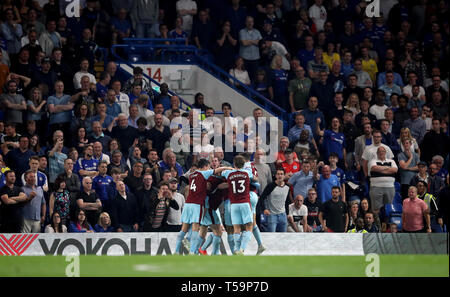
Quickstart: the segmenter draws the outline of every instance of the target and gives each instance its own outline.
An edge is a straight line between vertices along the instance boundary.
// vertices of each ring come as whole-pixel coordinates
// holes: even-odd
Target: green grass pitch
[[[364,256],[212,256],[150,256],[135,255],[131,256],[82,256],[78,257],[80,277],[87,277],[244,277],[364,277],[369,265],[373,262]],[[379,276],[384,277],[449,277],[449,255],[379,255]],[[24,256],[20,257],[4,256],[0,258],[0,277],[12,277],[16,276],[27,277],[65,277],[71,260],[63,256]]]

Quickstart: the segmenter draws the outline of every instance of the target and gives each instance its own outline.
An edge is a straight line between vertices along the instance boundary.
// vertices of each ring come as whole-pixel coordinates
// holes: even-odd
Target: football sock
[[[227,239],[231,252],[234,253],[235,245],[234,241],[234,237],[233,234],[227,234]]]
[[[262,244],[260,231],[258,226],[256,224],[253,228],[252,232],[259,247]]]
[[[240,250],[244,251],[246,248],[251,239],[251,232],[249,231],[243,231],[241,238]]]
[[[213,234],[210,234],[205,241],[201,247],[202,250],[205,250],[210,246],[213,241]]]
[[[181,247],[182,241],[186,234],[185,232],[181,231],[180,231],[177,237],[176,245],[175,249],[175,253],[176,253],[180,254],[181,252]]]
[[[216,235],[213,235],[212,244],[213,247],[211,255],[219,255],[220,247],[220,243],[221,237]]]

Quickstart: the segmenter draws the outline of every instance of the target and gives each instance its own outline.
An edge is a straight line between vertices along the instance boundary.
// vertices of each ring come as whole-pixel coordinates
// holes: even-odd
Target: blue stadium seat
[[[398,230],[401,230],[402,228],[402,220],[401,216],[395,216],[390,218],[389,223],[395,223],[397,226]]]
[[[392,203],[394,204],[386,204],[385,207],[385,216],[389,218],[390,217],[394,217],[400,216],[401,218],[402,210],[402,205],[397,203]]]

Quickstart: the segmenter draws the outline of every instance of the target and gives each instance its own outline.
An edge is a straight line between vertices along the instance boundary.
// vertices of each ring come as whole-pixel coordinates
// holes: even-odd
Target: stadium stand
[[[163,232],[180,232],[183,221],[182,211],[190,191],[194,191],[189,178],[202,158],[210,161],[214,168],[232,166],[234,158],[244,151],[250,153],[251,168],[262,186],[254,190],[260,197],[265,190],[269,193],[265,202],[281,213],[272,213],[260,203],[254,205],[256,216],[254,235],[267,230],[268,223],[281,218],[280,226],[306,221],[312,224],[298,229],[304,232],[322,232],[327,224],[342,225],[347,233],[351,201],[358,201],[360,218],[373,217],[377,232],[432,232],[445,231],[448,225],[449,99],[449,6],[445,0],[380,1],[379,11],[368,10],[370,0],[239,0],[221,1],[193,0],[135,1],[68,1],[3,1],[0,8],[0,233],[28,232],[30,224],[40,226],[40,232],[53,231],[94,232],[96,224],[109,231],[143,232],[144,225]],[[431,194],[437,202],[418,219],[413,230],[402,230],[403,201],[408,198],[408,204]],[[278,169],[286,172],[284,181],[293,193],[292,180],[305,193],[303,209],[307,207],[307,221],[303,212],[296,212],[293,195],[277,195],[284,183],[275,182]],[[429,188],[419,197],[408,197],[408,188],[423,180]],[[34,187],[29,164],[30,155],[40,157]],[[160,184],[179,183],[168,191],[160,191]],[[77,3],[83,5],[74,15],[67,7]],[[148,73],[146,65],[158,65],[160,72]],[[240,124],[229,130],[217,128],[219,124]],[[107,161],[107,173],[97,168],[102,161]],[[333,186],[341,189],[339,198],[331,194]],[[227,207],[216,206],[224,220]],[[338,205],[347,206],[348,210],[338,216]],[[164,207],[176,197],[178,207]],[[25,184],[21,177],[26,171],[31,179]],[[395,180],[395,196],[388,191]],[[196,239],[206,239],[206,234],[195,234]],[[89,224],[85,224],[84,213],[89,214]],[[36,192],[43,193],[44,199],[36,198]]]

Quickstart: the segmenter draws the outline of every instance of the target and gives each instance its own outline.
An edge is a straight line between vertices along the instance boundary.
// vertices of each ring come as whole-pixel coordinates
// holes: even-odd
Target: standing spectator
[[[170,208],[177,210],[179,209],[179,205],[174,199],[172,195],[173,193],[169,188],[169,184],[165,182],[160,184],[158,194],[152,197],[153,199],[143,201],[151,203],[143,207],[146,209],[144,216],[144,221],[143,232],[159,232],[165,230]],[[176,178],[171,178],[168,182],[175,180],[176,182]]]
[[[184,207],[185,202],[185,198],[182,194],[177,191],[179,184],[177,178],[171,178],[169,181],[169,189],[172,193],[173,202],[174,200],[178,204],[178,208],[174,206],[175,207],[170,206],[168,212],[167,223],[165,227],[165,232],[180,232],[182,224],[181,221],[181,214]],[[175,203],[170,203],[173,204]]]
[[[22,228],[22,233],[41,233],[41,225],[43,225],[45,220],[46,210],[46,202],[44,196],[44,192],[41,186],[36,186],[36,175],[33,171],[29,170],[25,174],[25,178],[26,184],[22,187],[22,191],[28,196],[34,196],[34,198],[23,206],[23,218],[24,220]]]
[[[335,116],[331,121],[331,130],[317,131],[317,134],[321,136],[319,143],[321,145],[323,153],[323,159],[327,160],[331,152],[337,153],[339,158],[341,161],[340,167],[347,168],[347,159],[345,145],[346,147],[345,137],[342,131],[342,125],[340,119]],[[319,127],[320,123],[318,120],[316,127]]]
[[[331,191],[331,199],[325,202],[322,206],[319,213],[319,219],[321,223],[324,232],[347,232],[348,225],[349,221],[347,206],[345,202],[340,199],[341,197],[340,187],[334,186]]]
[[[93,157],[93,146],[92,144],[88,144],[88,145],[84,147],[84,155],[83,157],[78,159],[74,166],[74,172],[79,175],[81,180],[85,179],[84,178],[84,177],[88,177],[92,178],[98,175],[98,165],[99,161],[94,158]]]
[[[383,118],[380,122],[380,129],[382,136],[382,143],[385,144],[390,147],[391,151],[395,154],[398,154],[400,151],[400,146],[396,138],[393,134],[389,132],[390,124],[388,120]],[[387,114],[386,111],[385,114]]]
[[[285,110],[288,110],[289,101],[288,84],[288,74],[286,70],[282,69],[282,57],[279,55],[275,55],[272,60],[270,67],[271,69],[269,73],[269,85],[268,89],[271,100],[279,106]]]
[[[6,46],[8,54],[11,55],[17,54],[20,50],[21,44],[20,40],[23,34],[22,25],[15,20],[14,19],[14,9],[7,9],[3,11],[2,10],[3,18],[5,21],[0,24],[0,32],[2,36],[6,41]]]
[[[328,80],[328,72],[324,71],[320,71],[319,76],[319,80],[315,82],[311,85],[310,92],[310,96],[319,98],[318,104],[320,110],[323,111],[331,109],[333,104],[333,99],[335,94],[333,85]]]
[[[311,79],[305,77],[305,71],[302,66],[297,66],[294,70],[296,78],[289,81],[288,92],[289,90],[289,103],[291,108],[291,112],[300,112],[307,107],[308,101],[309,91],[311,87],[312,83]]]
[[[405,79],[409,74],[411,72],[415,72],[417,75],[417,84],[421,85],[422,86],[424,85],[424,81],[428,78],[428,72],[426,64],[423,62],[422,57],[423,57],[422,52],[419,48],[416,48],[412,53],[411,57],[413,58],[406,64],[404,72],[405,74]]]
[[[345,194],[345,191],[339,180],[337,176],[331,173],[331,169],[329,165],[323,165],[323,162],[319,162],[318,170],[319,172],[321,167],[321,175],[317,172],[315,175],[315,180],[318,198],[322,204],[324,203],[332,198],[332,187],[340,187]],[[346,200],[344,193],[342,196],[342,202]]]
[[[296,125],[291,128],[290,128],[288,132],[288,136],[290,143],[295,143],[300,137],[301,132],[304,130],[308,130],[310,136],[309,140],[313,139],[312,134],[313,136],[313,132],[310,125],[305,124],[305,116],[301,113],[297,113],[294,118],[295,124]]]
[[[254,26],[254,19],[250,16],[246,16],[245,27],[239,31],[239,36],[240,48],[239,55],[243,58],[245,63],[245,67],[249,73],[250,81],[254,81],[255,79],[260,57],[259,48],[259,42],[262,38],[260,33]]]
[[[326,8],[321,4],[323,4],[323,0],[315,0],[313,5],[309,8],[308,13],[310,18],[311,18],[315,25],[318,32],[323,30],[324,29],[324,25],[327,19],[327,12]]]
[[[258,175],[258,181],[260,184],[260,193],[264,192],[265,187],[272,182],[272,175],[270,167],[266,162],[266,154],[264,150],[260,148],[257,148],[255,154],[254,158],[254,162],[252,163],[257,171]]]
[[[380,89],[379,88],[376,92],[375,100],[375,104],[370,107],[369,112],[374,115],[375,115],[377,120],[381,120],[385,118],[385,110],[389,108],[385,103],[385,101],[386,95],[384,91]]]
[[[404,149],[397,155],[397,159],[399,163],[399,167],[401,190],[401,194],[403,198],[407,196],[408,189],[411,184],[411,181],[418,171],[418,165],[420,161],[419,155],[411,151],[411,142],[408,138],[402,141]]]
[[[25,202],[31,201],[35,196],[35,194],[31,194],[27,196],[21,189],[21,188],[14,185],[16,181],[16,176],[14,171],[8,170],[4,172],[5,180],[5,185],[0,190],[0,198],[1,202],[0,207],[0,233],[21,233],[23,224],[23,207]]]
[[[62,130],[65,135],[69,135],[72,112],[74,105],[70,96],[64,93],[64,83],[61,81],[55,81],[55,94],[48,98],[47,103],[49,114],[50,136],[57,130]]]
[[[216,59],[216,64],[223,69],[227,70],[232,68],[234,62],[234,58],[236,55],[238,46],[238,42],[237,38],[231,31],[231,25],[230,21],[226,20],[222,23],[221,31],[216,38],[216,42],[214,52]]]
[[[412,137],[414,137],[419,145],[420,146],[425,135],[426,131],[426,124],[424,120],[419,116],[419,109],[416,107],[412,107],[410,110],[410,119],[405,120],[404,124],[403,125],[410,130]]]
[[[322,226],[320,221],[319,218],[319,213],[322,206],[322,204],[317,198],[317,193],[315,189],[316,188],[310,188],[308,191],[308,195],[306,200],[304,201],[304,205],[307,206],[308,210],[307,224],[309,224],[305,227],[307,228],[307,232],[318,232],[322,230]]]
[[[95,77],[90,71],[90,67],[92,66],[87,58],[83,57],[80,60],[79,67],[80,65],[80,70],[74,74],[73,79],[73,85],[75,90],[87,91],[89,90],[90,86],[89,84],[87,90],[85,85],[83,89],[82,80],[83,76],[87,76],[89,80],[89,83],[96,84],[97,82],[96,78]],[[87,95],[85,94],[81,94],[85,96]]]
[[[430,214],[429,209],[425,201],[421,200],[418,196],[418,192],[416,187],[411,186],[408,191],[408,198],[403,200],[402,223],[402,232],[411,233],[420,233],[424,232],[431,233]]]
[[[141,191],[143,187],[143,164],[141,161],[137,161],[133,164],[132,169],[132,171],[128,173],[128,174],[123,181],[131,190],[130,190],[134,196],[137,196],[139,191]]]
[[[46,57],[50,57],[54,48],[62,48],[61,37],[61,36],[56,30],[57,26],[56,25],[56,21],[52,19],[48,19],[46,23],[46,30],[42,32],[42,33],[39,38],[39,43],[42,48],[44,53],[45,53]]]
[[[60,176],[55,180],[54,185],[54,191],[50,194],[49,203],[49,215],[52,219],[52,217],[57,214],[61,223],[67,226],[69,222],[71,211],[70,209],[71,205],[71,195],[67,187],[66,182],[62,176]]]
[[[317,123],[319,123],[319,129],[321,130],[325,128],[325,120],[323,112],[318,108],[318,104],[319,102],[318,97],[312,96],[311,95],[308,101],[308,108],[304,109],[301,113],[304,115],[305,119],[305,123],[309,125],[314,134],[314,137],[316,141],[319,139],[319,135],[315,133],[317,133]],[[320,118],[320,122],[317,121],[318,118]]]
[[[394,187],[395,178],[398,168],[394,160],[386,158],[386,149],[383,147],[378,147],[377,152],[376,150],[377,157],[371,160],[368,164],[368,171],[370,178],[370,198],[373,212],[377,214],[384,205],[392,203],[395,193],[395,185]]]
[[[76,196],[79,191],[80,193],[81,185],[80,179],[77,174],[73,172],[74,161],[70,158],[66,158],[64,161],[64,172],[58,176],[64,180],[66,185],[66,188],[69,192],[71,201],[75,201]],[[56,184],[56,179],[54,183]],[[53,186],[56,187],[56,185]]]
[[[450,150],[449,141],[449,137],[442,131],[441,126],[442,120],[433,117],[432,124],[432,129],[425,134],[423,141],[421,145],[421,160],[428,162],[430,162],[433,156],[438,155],[443,156],[447,154]]]
[[[295,198],[293,203],[289,205],[289,212],[287,217],[289,225],[288,224],[287,232],[308,232],[307,223],[308,212],[308,208],[303,204],[305,198],[301,195],[297,195]]]
[[[127,116],[122,112],[117,118],[118,125],[112,128],[111,132],[110,137],[114,139],[114,138],[118,140],[120,145],[121,151],[123,155],[128,156],[128,150],[132,145],[136,138],[138,138],[138,134],[137,129],[128,125],[128,120]]]
[[[132,193],[126,190],[125,182],[119,181],[116,184],[117,194],[113,197],[112,206],[111,219],[112,217],[112,224],[117,231],[118,232],[134,232],[138,231],[139,223],[138,207],[136,198]]]
[[[61,132],[61,136],[54,136],[54,144],[51,150],[48,151],[49,165],[49,181],[51,185],[58,175],[64,172],[63,165],[68,156],[65,152],[69,151],[64,146],[64,142],[61,131],[57,130],[53,135],[59,135],[59,132]]]
[[[275,181],[267,186],[264,191],[261,195],[261,199],[264,206],[264,213],[267,217],[268,225],[268,232],[287,232],[287,214],[289,210],[289,205],[292,200],[290,188],[285,182],[285,174],[283,169],[277,169],[275,177]]]
[[[281,167],[284,169],[285,175],[285,180],[288,180],[295,173],[299,171],[301,167],[300,163],[294,160],[294,152],[289,148],[287,149],[286,149],[284,153],[285,157],[285,161],[281,163]]]
[[[363,66],[362,59],[357,59],[354,63],[354,70],[353,75],[354,73],[357,77],[357,86],[362,87],[360,88],[369,87],[373,87],[373,82],[371,78],[369,73],[363,70]]]
[[[423,181],[419,181],[416,186],[418,194],[418,198],[426,202],[430,213],[430,225],[433,233],[443,233],[443,225],[442,216],[440,215],[438,206],[439,200],[436,199],[436,197],[428,193],[427,192],[427,184]]]
[[[311,170],[311,165],[309,161],[303,161],[302,164],[302,170],[295,173],[289,178],[288,182],[293,188],[293,193],[296,198],[299,195],[306,197],[308,196],[308,191],[313,187],[314,183],[314,176],[312,171]]]
[[[108,165],[106,161],[100,161],[98,167],[98,175],[95,176],[92,181],[92,188],[98,196],[102,204],[102,211],[109,213],[111,210],[111,201],[108,195],[108,189],[113,181],[113,178],[107,174],[107,167]]]
[[[20,136],[19,140],[19,144],[18,148],[9,151],[5,158],[5,162],[8,166],[10,168],[14,169],[15,173],[17,174],[16,185],[19,186],[21,185],[21,177],[24,172],[29,169],[29,161],[31,157],[35,155],[35,153],[29,149],[29,138],[26,136]]]
[[[15,80],[11,80],[6,83],[6,87],[7,93],[0,94],[0,102],[4,107],[5,114],[4,117],[5,122],[17,124],[20,127],[22,127],[23,119],[23,113],[27,108],[25,99],[22,95],[17,93],[17,84]]]
[[[76,203],[79,209],[83,210],[86,216],[87,220],[91,226],[96,224],[102,205],[100,200],[98,196],[92,189],[92,179],[87,176],[82,179],[82,189],[77,195],[76,199]]]
[[[321,72],[325,72],[329,73],[330,69],[323,59],[323,49],[320,47],[316,47],[314,50],[314,59],[310,60],[307,64],[307,69],[309,78],[314,82],[316,82],[320,80],[320,74]]]
[[[152,148],[155,148],[157,151],[159,156],[162,157],[162,153],[165,147],[165,142],[170,141],[171,135],[170,129],[168,126],[164,126],[163,123],[163,115],[161,114],[155,114],[154,117],[155,124],[153,128],[149,130],[148,135],[148,139],[150,140]]]
[[[402,91],[401,87],[394,82],[395,77],[393,71],[386,71],[385,78],[385,83],[379,86],[379,90],[380,89],[384,91],[386,96],[384,101],[385,105],[390,106],[392,105],[390,99],[391,95],[395,93],[396,94],[401,95]]]
[[[129,110],[130,102],[129,96],[124,92],[121,92],[121,85],[122,87],[121,81],[117,80],[113,80],[111,84],[111,88],[114,90],[117,101],[116,101],[119,105],[121,109],[121,113],[124,113],[128,118],[129,114]]]
[[[153,0],[137,0],[132,3],[130,10],[130,18],[134,29],[136,33],[136,38],[154,38],[154,26],[158,24],[159,8],[159,1]]]
[[[189,34],[190,35],[192,30],[193,24],[193,19],[194,17],[197,13],[197,4],[195,1],[191,0],[178,0],[176,3],[176,9],[177,15],[183,19],[183,23],[182,30]]]
[[[372,144],[370,145],[366,145],[363,152],[361,157],[362,161],[362,166],[364,174],[367,178],[368,174],[368,164],[371,160],[376,159],[377,155],[377,151],[379,147],[384,147],[386,151],[386,158],[388,159],[392,159],[395,157],[390,148],[386,145],[382,143],[382,135],[381,131],[377,130],[372,132]]]

